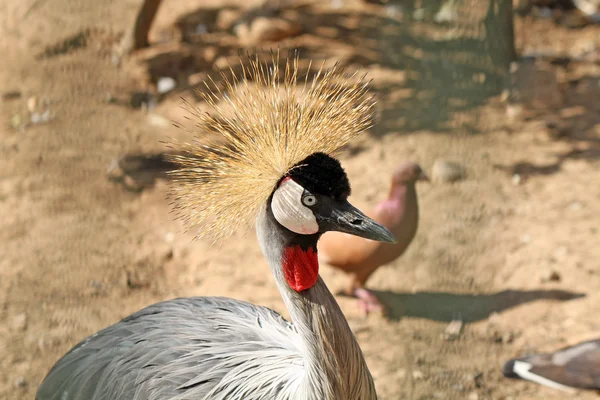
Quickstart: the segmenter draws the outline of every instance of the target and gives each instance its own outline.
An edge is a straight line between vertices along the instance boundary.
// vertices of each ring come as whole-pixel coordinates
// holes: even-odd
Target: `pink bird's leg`
[[[362,311],[365,318],[372,312],[378,312],[384,314],[386,310],[384,306],[375,295],[368,290],[364,288],[355,288],[353,292],[353,296],[359,299],[359,303]]]

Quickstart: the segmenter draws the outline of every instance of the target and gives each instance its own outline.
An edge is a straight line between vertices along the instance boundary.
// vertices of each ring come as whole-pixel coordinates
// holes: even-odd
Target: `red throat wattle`
[[[285,248],[282,261],[284,275],[290,287],[296,291],[302,291],[310,288],[317,282],[319,269],[317,252],[312,248],[304,250],[299,246]]]

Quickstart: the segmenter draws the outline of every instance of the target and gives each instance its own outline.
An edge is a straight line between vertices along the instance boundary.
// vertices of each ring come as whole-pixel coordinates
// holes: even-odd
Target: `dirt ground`
[[[390,169],[402,159],[417,160],[428,173],[437,158],[453,159],[467,166],[467,179],[453,184],[422,184],[418,187],[422,216],[418,235],[405,256],[378,270],[368,283],[390,309],[389,319],[374,315],[364,320],[352,299],[338,298],[363,348],[381,399],[565,399],[565,393],[503,378],[500,367],[508,358],[534,351],[547,351],[600,335],[600,245],[600,65],[589,58],[600,46],[600,26],[571,30],[547,20],[518,16],[516,24],[518,50],[525,54],[549,55],[556,60],[521,68],[521,103],[508,106],[496,73],[479,64],[457,70],[475,76],[466,87],[452,69],[452,38],[440,46],[422,32],[437,32],[427,20],[408,23],[400,8],[347,1],[337,8],[319,3],[298,10],[304,33],[279,44],[283,49],[299,48],[302,59],[338,61],[367,71],[380,98],[379,125],[341,157],[353,185],[352,203],[367,209],[386,193]],[[51,365],[79,340],[147,305],[173,297],[199,295],[223,295],[265,305],[287,315],[252,231],[239,231],[219,248],[192,239],[170,215],[164,180],[137,194],[106,178],[111,161],[124,153],[162,150],[164,137],[185,135],[169,121],[182,121],[181,97],[196,101],[188,83],[194,83],[241,48],[233,34],[220,31],[215,20],[222,6],[234,14],[246,2],[194,0],[171,2],[161,8],[151,34],[152,48],[116,66],[111,49],[132,19],[139,1],[39,0],[0,2],[0,49],[2,53],[0,151],[0,398],[30,399]],[[133,92],[146,92],[154,80],[168,69],[179,85],[148,111],[128,105]],[[335,292],[346,283],[343,274],[322,265],[322,275]],[[466,323],[459,339],[445,340],[444,329],[455,318]],[[28,125],[31,109],[41,118],[48,109],[48,121]],[[209,31],[201,40],[188,29],[201,23]],[[570,398],[595,399],[596,394],[582,391]],[[475,41],[475,52],[487,47]],[[555,57],[572,57],[569,64]]]

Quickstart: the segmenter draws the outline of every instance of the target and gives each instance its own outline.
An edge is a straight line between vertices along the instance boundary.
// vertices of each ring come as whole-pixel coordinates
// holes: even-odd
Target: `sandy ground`
[[[352,203],[367,209],[386,192],[390,169],[403,159],[417,160],[428,172],[438,157],[453,159],[468,167],[468,179],[454,184],[420,184],[421,224],[416,240],[404,257],[378,270],[369,283],[391,310],[388,320],[374,315],[363,321],[354,301],[338,298],[363,348],[381,399],[564,399],[564,393],[502,378],[500,369],[505,359],[528,352],[549,350],[600,334],[600,249],[598,242],[600,207],[600,66],[584,60],[565,65],[543,65],[553,84],[537,80],[535,71],[521,85],[534,102],[520,114],[504,103],[497,77],[483,67],[459,69],[475,76],[468,88],[456,83],[465,77],[452,75],[451,40],[440,47],[423,32],[435,32],[431,22],[406,23],[398,9],[348,3],[341,8],[303,7],[304,35],[280,43],[283,48],[300,48],[302,58],[338,60],[370,72],[374,90],[381,94],[379,125],[341,158],[353,185]],[[197,25],[197,15],[213,15],[206,11],[226,4],[237,10],[236,2],[173,1],[161,9],[151,35],[154,48],[116,67],[110,49],[131,19],[138,1],[50,0],[0,3],[0,48],[3,58],[0,82],[2,123],[0,127],[0,340],[0,398],[32,399],[38,384],[55,361],[81,339],[151,303],[178,296],[224,295],[265,305],[287,315],[252,232],[240,232],[218,248],[191,239],[169,213],[164,181],[137,194],[107,179],[106,172],[112,160],[127,152],[162,150],[161,139],[184,134],[168,121],[182,119],[181,97],[196,101],[186,82],[202,78],[213,61],[238,53],[236,37],[211,26],[201,44],[194,35],[181,44],[177,20]],[[573,30],[525,17],[517,20],[517,39],[520,51],[577,57],[599,47],[600,27]],[[119,103],[142,90],[165,69],[175,70],[179,86],[148,113]],[[50,121],[25,127],[31,97],[37,98],[36,111],[50,110]],[[444,340],[443,331],[453,318],[466,322],[462,335],[455,341]],[[321,273],[335,292],[345,284],[345,276],[324,265]],[[595,399],[594,393],[578,393],[571,398]],[[71,39],[71,49],[60,45]]]

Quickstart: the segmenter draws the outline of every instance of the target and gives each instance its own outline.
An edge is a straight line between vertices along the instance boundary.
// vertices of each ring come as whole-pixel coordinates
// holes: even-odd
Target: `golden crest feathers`
[[[179,167],[170,173],[172,180],[169,191],[177,215],[188,228],[197,227],[197,237],[205,237],[217,241],[228,236],[240,226],[248,226],[266,202],[280,180],[295,165],[313,153],[321,152],[333,155],[343,146],[369,128],[372,122],[374,101],[367,94],[367,81],[354,75],[349,76],[337,65],[328,71],[319,70],[312,80],[299,78],[298,58],[287,59],[282,71],[279,67],[279,54],[274,54],[269,62],[260,61],[258,55],[241,63],[242,77],[227,79],[223,88],[211,87],[204,97],[213,112],[209,114],[192,111],[199,131],[215,135],[208,144],[171,142],[170,146],[179,152],[169,158]]]

